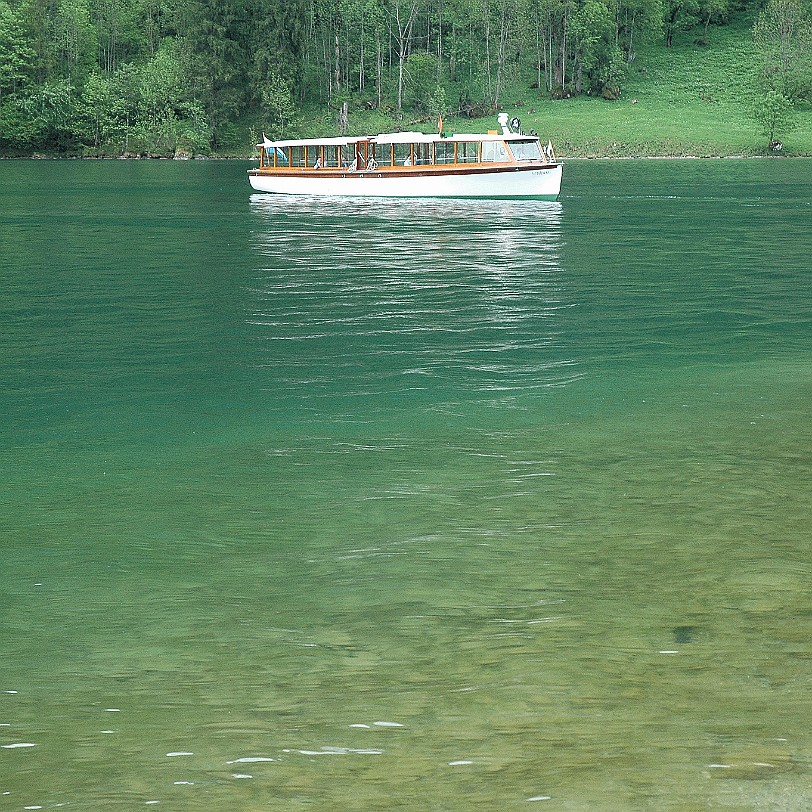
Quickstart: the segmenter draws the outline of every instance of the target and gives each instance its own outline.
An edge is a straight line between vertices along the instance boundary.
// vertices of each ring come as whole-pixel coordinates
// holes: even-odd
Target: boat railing
[[[506,164],[539,161],[554,163],[555,157],[551,143],[543,147],[537,139],[523,141],[494,139],[446,140],[431,142],[385,141],[377,143],[372,138],[338,144],[311,142],[301,144],[261,145],[260,158],[260,169],[301,171],[307,169],[343,171],[368,171],[371,161],[375,170],[386,171],[405,167],[432,166],[444,168],[465,167],[475,164]]]

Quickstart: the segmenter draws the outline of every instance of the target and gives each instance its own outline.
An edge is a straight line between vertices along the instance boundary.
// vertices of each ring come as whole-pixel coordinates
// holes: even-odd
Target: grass
[[[644,47],[631,67],[619,101],[608,101],[586,97],[562,101],[539,100],[524,106],[521,116],[525,128],[533,127],[545,138],[552,138],[559,154],[574,157],[698,156],[760,155],[767,151],[767,140],[752,115],[754,104],[754,51],[751,34],[752,20],[742,16],[730,25],[710,29],[708,46],[695,44],[699,32],[688,32],[668,48],[657,42]],[[797,110],[795,130],[781,135],[787,155],[812,155],[812,108]]]
[[[669,49],[659,42],[642,47],[624,82],[621,98],[614,102],[588,96],[559,101],[542,98],[525,83],[515,82],[505,95],[504,110],[521,118],[524,130],[535,129],[545,141],[551,138],[560,157],[731,156],[761,155],[767,151],[767,139],[751,114],[754,104],[752,18],[741,14],[728,25],[709,29],[709,45],[695,44],[702,31],[685,32]],[[784,144],[784,154],[812,156],[812,106],[796,110],[794,130],[780,134]],[[351,133],[384,131],[397,127],[431,130],[431,124],[396,122],[376,111],[350,114]],[[496,126],[495,120],[449,119],[444,122],[446,131],[482,131]],[[309,134],[326,134],[333,123],[329,117],[323,117]]]

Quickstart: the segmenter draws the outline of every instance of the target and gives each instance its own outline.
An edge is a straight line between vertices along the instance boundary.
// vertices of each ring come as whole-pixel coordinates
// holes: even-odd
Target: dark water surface
[[[252,196],[240,162],[2,162],[0,175],[0,809],[134,809],[156,804],[167,810],[453,810],[799,810],[812,804],[812,160],[570,162],[561,202],[311,201]]]

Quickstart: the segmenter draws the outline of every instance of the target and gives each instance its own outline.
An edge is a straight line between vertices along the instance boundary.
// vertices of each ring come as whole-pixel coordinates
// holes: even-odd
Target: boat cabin
[[[367,137],[308,139],[273,142],[265,139],[260,146],[260,170],[306,169],[356,171],[377,171],[405,167],[431,166],[437,168],[465,167],[476,164],[512,164],[526,162],[555,163],[555,157],[551,148],[542,148],[537,137],[517,134],[459,135],[442,136],[415,132],[404,132]]]

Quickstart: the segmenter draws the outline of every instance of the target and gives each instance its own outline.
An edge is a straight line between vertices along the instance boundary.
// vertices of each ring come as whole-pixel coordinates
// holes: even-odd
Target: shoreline
[[[688,155],[590,155],[560,156],[559,161],[594,161],[598,160],[613,161],[659,160],[738,160],[791,159],[812,158],[812,155],[764,153],[760,154]],[[89,156],[67,155],[47,155],[35,154],[18,156],[0,155],[0,161],[12,160],[39,161],[209,161],[233,160],[238,161],[251,161],[258,160],[255,156],[239,157],[241,156],[205,155],[179,157],[167,156]]]

